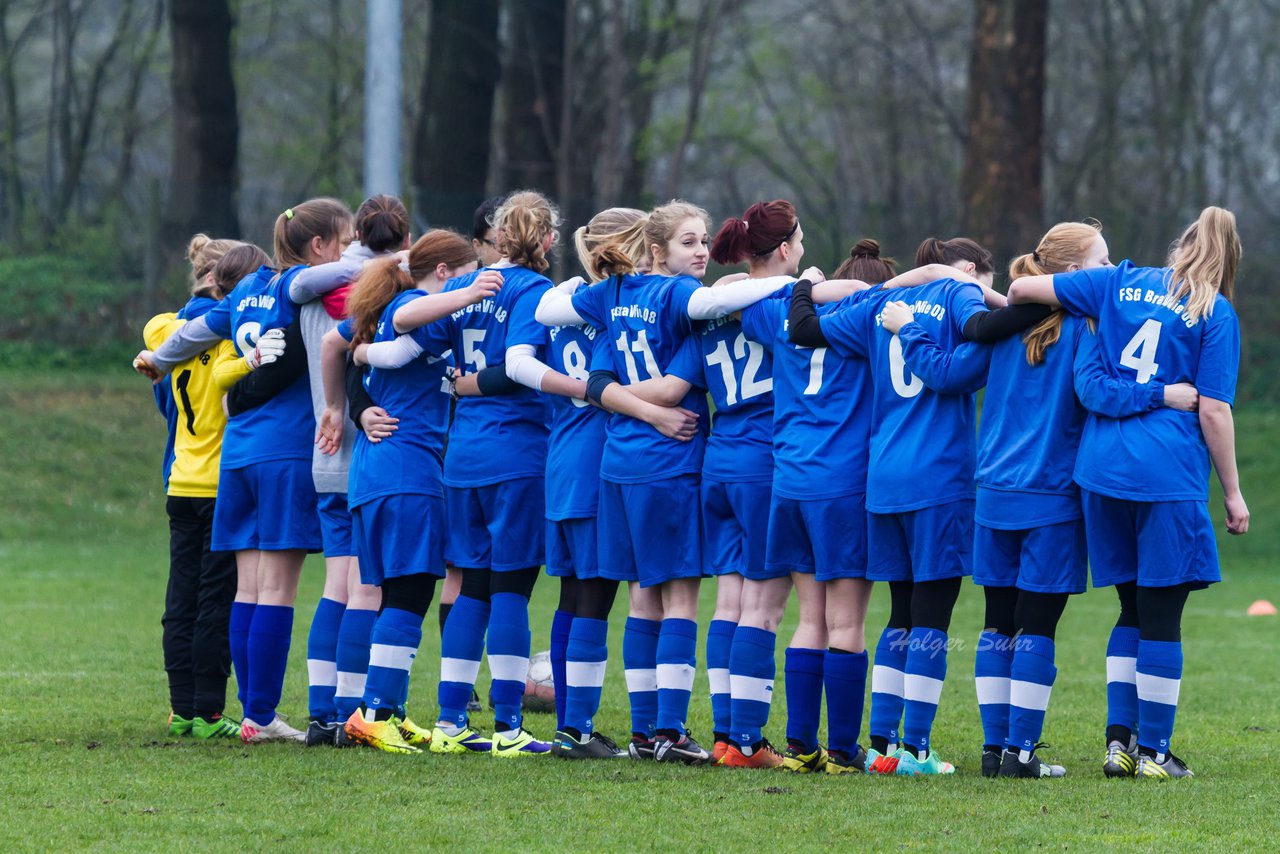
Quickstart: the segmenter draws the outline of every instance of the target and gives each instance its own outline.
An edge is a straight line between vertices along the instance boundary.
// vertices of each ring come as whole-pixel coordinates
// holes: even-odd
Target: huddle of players
[[[1238,362],[1238,325],[1229,302],[1240,248],[1231,213],[1211,207],[1176,242],[1168,268],[1113,267],[1095,226],[1061,223],[1011,266],[1010,302],[991,288],[992,256],[971,240],[925,240],[914,269],[898,276],[873,241],[860,241],[833,280],[801,267],[804,231],[788,201],[760,202],[710,235],[707,213],[687,203],[600,212],[574,238],[586,277],[555,286],[544,276],[559,221],[554,207],[537,192],[508,196],[473,243],[437,229],[409,246],[403,205],[375,196],[352,218],[332,199],[304,202],[276,220],[276,265],[251,271],[205,314],[184,307],[185,325],[135,364],[155,377],[174,369],[174,392],[190,390],[195,363],[209,357],[214,388],[231,387],[216,504],[210,500],[206,552],[235,551],[239,579],[228,622],[248,741],[287,738],[322,744],[352,741],[387,750],[644,759],[833,773],[951,774],[929,742],[946,669],[950,615],[966,574],[985,588],[987,611],[975,664],[986,776],[1040,777],[1064,774],[1035,755],[1054,678],[1054,632],[1069,595],[1085,590],[1087,546],[1096,585],[1115,585],[1122,609],[1108,646],[1107,776],[1189,776],[1169,748],[1181,672],[1180,616],[1189,591],[1220,579],[1207,500],[1210,455],[1226,493],[1229,530],[1243,534],[1249,521],[1237,479],[1230,411]],[[553,743],[525,731],[520,706],[530,647],[528,600],[543,563],[562,583],[550,639],[558,718]],[[306,551],[324,547],[328,576],[308,641],[311,722],[305,735],[277,716],[299,567]],[[404,709],[410,668],[445,559],[452,565],[444,597],[439,715],[429,732]],[[633,734],[625,751],[593,727],[604,681],[608,619],[620,582],[628,582],[629,606],[622,647]],[[685,729],[696,664],[698,589],[703,576],[717,579],[716,609],[705,640],[716,743],[708,752]],[[801,618],[786,650],[787,747],[776,751],[762,735],[771,707],[777,627],[793,587]],[[166,655],[176,727],[236,729],[174,674],[201,651],[169,655],[174,582],[166,609]],[[863,632],[873,582],[889,582],[892,613],[873,654],[869,746],[858,745],[869,664]],[[494,735],[482,736],[468,714],[484,652],[493,677]],[[750,270],[702,287],[708,258]],[[975,433],[974,392],[987,386],[981,433]],[[829,745],[816,737],[825,693]],[[499,257],[475,269],[490,240]]]

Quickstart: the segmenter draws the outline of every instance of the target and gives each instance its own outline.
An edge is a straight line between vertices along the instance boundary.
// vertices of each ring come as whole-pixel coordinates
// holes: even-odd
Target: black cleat
[[[1035,779],[1064,777],[1066,772],[1063,766],[1046,763],[1039,759],[1033,751],[1027,762],[1021,762],[1019,752],[1006,750],[1003,755],[999,768],[998,776],[1003,778]]]
[[[656,743],[654,740],[643,738],[633,735],[628,746],[628,754],[631,759],[636,760],[651,760],[655,758],[655,749]]]
[[[1126,778],[1135,776],[1138,759],[1136,747],[1136,739],[1132,738],[1128,747],[1118,740],[1112,740],[1108,742],[1106,756],[1104,760],[1103,771],[1106,778]]]
[[[480,702],[478,694],[473,687],[471,699],[468,702],[466,709],[468,715],[477,714],[483,712],[483,707]],[[492,700],[490,700],[490,709],[493,710]]]
[[[309,723],[303,740],[306,747],[325,746],[336,746],[337,733],[343,729],[342,725],[336,722],[325,722],[313,719]]]
[[[981,773],[983,777],[992,778],[997,777],[1001,769],[1002,759],[1002,752],[998,750],[989,750],[984,747],[981,758]]]
[[[688,765],[700,765],[709,762],[711,758],[710,753],[703,748],[686,732],[678,741],[674,741],[667,737],[660,734],[654,742],[654,760],[658,762],[678,762]]]
[[[552,755],[566,759],[612,759],[621,758],[626,755],[611,739],[599,733],[592,733],[579,740],[565,731],[556,731],[552,748]]]

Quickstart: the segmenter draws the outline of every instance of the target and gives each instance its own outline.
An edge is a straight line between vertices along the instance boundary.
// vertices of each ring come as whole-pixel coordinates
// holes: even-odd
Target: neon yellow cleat
[[[420,748],[428,746],[431,741],[431,732],[418,726],[406,716],[403,720],[399,720],[399,731],[405,742],[412,746]]]
[[[346,722],[344,728],[348,736],[356,743],[391,753],[408,754],[420,753],[419,749],[405,742],[398,727],[398,721],[394,718],[382,721],[370,720],[358,708]]]
[[[813,752],[806,754],[802,753],[792,745],[788,745],[782,755],[783,760],[780,770],[803,774],[812,773],[823,773],[828,765],[828,755],[826,750],[819,745]]]
[[[538,740],[526,730],[521,728],[497,733],[493,736],[491,751],[494,756],[506,757],[530,755],[545,755],[550,753],[552,743]]]
[[[470,726],[464,727],[457,735],[450,736],[438,725],[431,731],[429,747],[431,752],[444,754],[487,753],[491,752],[492,742],[488,739],[484,738],[478,730]]]

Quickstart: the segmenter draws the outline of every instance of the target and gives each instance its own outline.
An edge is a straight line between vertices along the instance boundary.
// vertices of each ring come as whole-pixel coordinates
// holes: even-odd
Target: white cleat
[[[281,741],[305,742],[305,734],[286,723],[282,716],[278,715],[268,724],[263,726],[246,717],[242,723],[242,739],[245,744],[252,744]]]

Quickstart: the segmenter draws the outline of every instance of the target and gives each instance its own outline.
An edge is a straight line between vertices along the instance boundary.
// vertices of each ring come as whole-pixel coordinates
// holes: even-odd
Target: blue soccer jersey
[[[805,500],[833,498],[865,492],[871,415],[868,399],[870,376],[864,358],[843,356],[832,349],[800,347],[790,343],[787,322],[789,299],[770,297],[742,311],[742,328],[748,339],[764,346],[772,354],[774,391],[773,438],[773,494],[777,497]],[[862,302],[869,292],[864,291],[832,305],[818,307],[820,317]]]
[[[597,511],[601,462],[609,413],[582,400],[552,394],[551,399],[552,416],[547,453],[545,490],[546,500],[546,518],[553,521],[594,517]],[[550,328],[547,364],[553,369],[584,382],[589,378],[593,353],[602,336],[594,326],[584,325]]]
[[[441,388],[451,342],[442,322],[435,322],[413,330],[410,334],[424,352],[399,369],[370,368],[364,381],[371,398],[380,406],[399,420],[398,429],[387,438],[372,444],[361,430],[357,436],[353,451],[348,492],[348,505],[355,508],[377,498],[410,493],[443,496],[442,467],[449,420],[450,396]],[[374,342],[393,341],[397,336],[392,322],[396,309],[426,294],[420,290],[410,290],[397,295],[384,310],[377,325]],[[339,325],[339,333],[349,338],[352,331],[351,320]]]
[[[741,321],[729,318],[697,323],[686,346],[697,363],[696,371],[702,376],[696,384],[708,390],[715,410],[711,433],[706,446],[702,474],[706,478],[720,482],[770,482],[773,477],[773,428],[774,414],[772,356],[768,347],[746,336]]]
[[[902,300],[910,306],[922,331],[947,354],[964,344],[963,326],[974,315],[986,310],[978,286],[947,279],[912,288],[869,291],[866,298],[820,316],[821,329],[833,350],[844,356],[866,358],[871,367],[873,428],[870,443],[871,460],[867,477],[867,510],[883,514],[905,512],[973,497],[976,448],[974,399],[972,393],[944,393],[929,388],[924,381],[906,368],[901,339],[881,327],[880,311],[888,300]],[[972,356],[981,365],[985,349],[971,348]]]
[[[679,375],[678,356],[686,338],[693,332],[687,304],[700,283],[688,276],[633,275],[612,278],[578,290],[573,297],[574,310],[606,336],[603,344],[609,346],[609,366],[624,387],[671,372]],[[642,483],[700,472],[705,442],[706,396],[695,389],[688,393],[680,405],[700,415],[700,429],[692,441],[682,442],[667,438],[644,422],[618,414],[610,415],[600,472],[602,479],[617,483]],[[682,378],[696,383],[702,378],[691,370]]]
[[[1175,301],[1169,297],[1170,270],[1163,268],[1140,268],[1127,261],[1116,267],[1103,267],[1054,276],[1054,291],[1062,306],[1073,313],[1098,319],[1097,345],[1105,368],[1112,377],[1138,382],[1193,383],[1201,395],[1231,404],[1234,400],[1240,351],[1238,318],[1228,300],[1218,295],[1210,314],[1191,324],[1185,316],[1185,300]],[[1208,499],[1209,458],[1197,415],[1162,407],[1131,418],[1111,418],[1091,414],[1083,432],[1075,472],[1075,482],[1089,490],[1110,497],[1144,502],[1191,500],[1203,501]]]
[[[260,406],[244,411],[228,420],[222,446],[222,468],[231,469],[269,460],[311,459],[316,426],[308,378],[303,374],[281,392]],[[243,356],[252,351],[263,333],[273,328],[287,328],[295,319],[298,307],[289,297],[289,283],[305,266],[295,266],[278,275],[273,269],[264,266],[240,282],[229,295],[204,315],[210,330],[233,343],[238,355]]]
[[[542,393],[523,387],[510,394],[490,397],[466,397],[457,402],[445,468],[445,483],[452,487],[478,487],[525,477],[545,476],[548,430],[547,401]],[[541,295],[552,284],[546,277],[521,266],[495,267],[504,277],[503,287],[495,296],[460,310],[440,321],[449,333],[456,365],[466,374],[504,363],[508,347],[523,344],[534,345],[541,356],[549,339],[547,329],[533,317]],[[448,280],[446,292],[470,286],[479,271]]]

